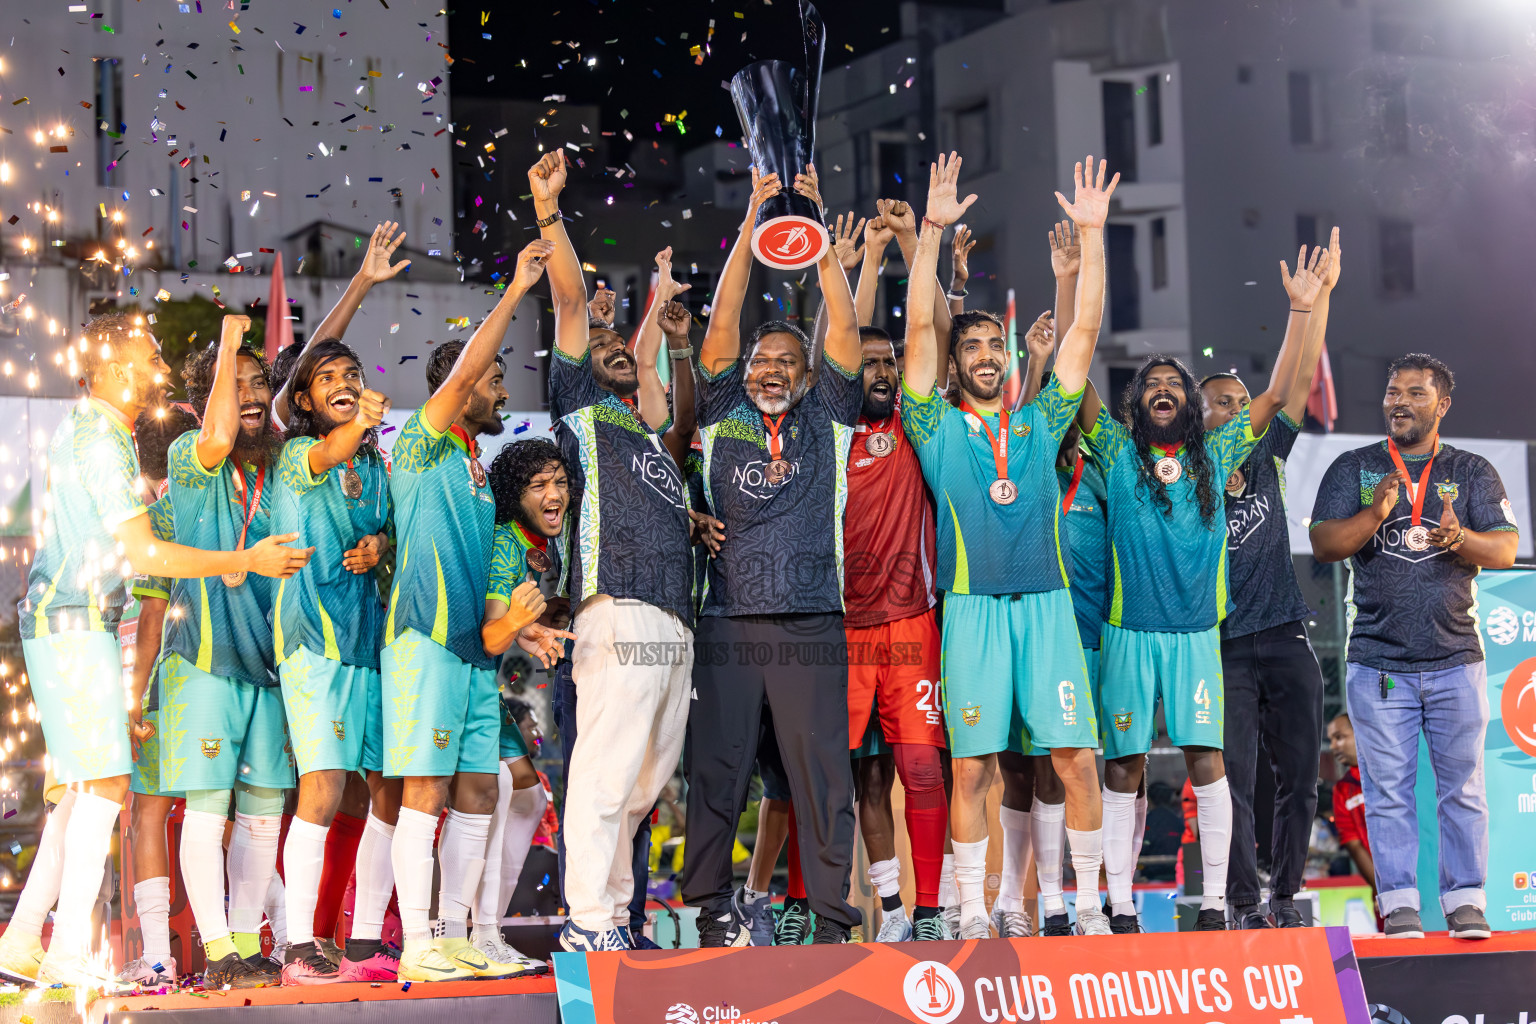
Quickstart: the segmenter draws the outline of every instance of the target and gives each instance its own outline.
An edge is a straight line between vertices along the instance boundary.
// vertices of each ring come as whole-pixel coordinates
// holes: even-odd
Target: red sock
[[[795,811],[791,805],[788,820],[788,884],[787,897],[802,900],[807,898],[802,876]]]
[[[938,894],[942,869],[944,835],[948,819],[948,810],[938,748],[917,744],[893,744],[896,766],[905,791],[905,821],[911,844],[917,907],[939,907]]]
[[[354,870],[358,846],[366,824],[365,820],[338,812],[334,817],[327,836],[323,866],[313,924],[313,934],[317,937],[334,938],[342,901],[349,880]]]

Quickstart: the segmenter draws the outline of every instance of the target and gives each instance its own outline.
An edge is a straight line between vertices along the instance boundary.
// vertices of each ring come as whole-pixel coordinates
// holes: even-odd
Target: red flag
[[[1319,365],[1313,379],[1306,406],[1307,413],[1323,424],[1325,431],[1331,432],[1338,414],[1336,397],[1327,348],[1325,342],[1321,352]]]
[[[278,253],[272,270],[265,324],[265,359],[272,361],[280,350],[294,343],[292,321],[288,319],[288,305],[284,279],[282,254]]]
[[[1023,390],[1023,375],[1028,363],[1027,356],[1019,351],[1016,328],[1015,299],[1014,289],[1007,290],[1007,299],[1005,321],[1005,332],[1006,346],[1010,362],[1009,375],[1006,381],[1002,398],[1005,408],[1016,409]]]

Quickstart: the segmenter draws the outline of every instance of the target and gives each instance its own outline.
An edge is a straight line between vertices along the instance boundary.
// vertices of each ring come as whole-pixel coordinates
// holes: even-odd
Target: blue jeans
[[[1379,907],[1384,916],[1401,907],[1420,908],[1416,874],[1419,843],[1415,796],[1420,731],[1425,735],[1436,785],[1440,847],[1439,885],[1443,912],[1447,914],[1466,904],[1484,910],[1489,831],[1483,759],[1485,736],[1489,721],[1484,661],[1446,669],[1420,672],[1387,671],[1385,675],[1392,685],[1382,698],[1382,672],[1354,662],[1347,665],[1347,699],[1356,737],[1370,847],[1375,863]]]
[[[568,659],[557,666],[552,709],[556,727],[560,735],[563,765],[562,786],[568,786],[570,763],[577,735],[576,716],[577,688],[572,680],[571,663]],[[646,909],[649,875],[649,857],[651,845],[651,821],[645,817],[636,833],[633,849],[634,894],[629,906],[631,932],[636,935],[642,934],[646,920]],[[558,861],[563,894],[566,857],[564,835],[564,803],[559,810],[560,829],[556,836]]]

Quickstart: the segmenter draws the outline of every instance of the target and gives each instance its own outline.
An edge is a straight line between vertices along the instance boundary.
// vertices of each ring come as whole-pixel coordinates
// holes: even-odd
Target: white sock
[[[230,936],[225,910],[223,833],[226,819],[223,815],[188,809],[184,814],[179,857],[184,887],[202,943],[206,944]]]
[[[263,912],[271,930],[274,947],[286,946],[288,942],[286,920],[286,889],[282,876],[274,871],[263,906]]]
[[[391,857],[405,942],[427,942],[433,937],[429,916],[433,867],[433,843],[437,822],[436,816],[403,807],[399,811],[391,848]]]
[[[350,938],[368,941],[380,941],[384,917],[395,885],[392,858],[392,846],[395,828],[370,813],[359,844],[356,866],[353,917]]]
[[[959,898],[955,883],[955,874],[954,853],[943,854],[939,896],[939,903],[941,907],[956,906],[959,902]]]
[[[961,905],[961,917],[962,923],[976,917],[986,918],[984,886],[986,867],[987,839],[971,843],[953,842],[955,861],[955,879]]]
[[[1032,833],[1039,890],[1039,905],[1041,918],[1065,913],[1062,883],[1063,870],[1062,866],[1065,843],[1065,803],[1049,804],[1037,798],[1032,805]]]
[[[870,882],[875,888],[878,897],[883,898],[899,895],[900,889],[900,862],[896,857],[873,863],[868,866],[868,875]],[[890,911],[881,910],[886,918],[903,918],[906,912],[904,905],[899,905]]]
[[[755,890],[748,886],[743,886],[743,899],[746,904],[750,906],[761,900],[769,897],[769,892]]]
[[[295,815],[291,822],[284,850],[284,873],[286,880],[286,930],[289,942],[296,945],[314,941],[313,924],[323,868],[326,841],[330,827],[309,822]]]
[[[89,954],[91,946],[91,917],[100,892],[112,836],[117,827],[122,808],[121,804],[88,792],[77,793],[65,835],[65,863],[49,952],[68,956]]]
[[[999,894],[994,902],[994,911],[1023,912],[1024,870],[1031,842],[1032,812],[1018,810],[1004,806],[999,809],[1003,838],[1003,853]]]
[[[77,794],[75,789],[67,789],[57,806],[49,814],[25,885],[16,905],[8,930],[13,929],[19,933],[39,938],[48,913],[58,900],[64,867],[65,836]]]
[[[1227,779],[1223,777],[1208,785],[1192,787],[1197,800],[1197,820],[1199,829],[1203,876],[1203,896],[1201,909],[1225,909],[1226,881],[1232,829],[1232,810]]]
[[[1136,798],[1132,849],[1138,859],[1143,846],[1145,833],[1148,808],[1148,798],[1145,792],[1139,792]]]
[[[276,872],[276,863],[281,832],[281,816],[254,816],[237,812],[228,854],[229,905],[228,920],[231,932],[259,933],[263,915],[262,910],[272,877]]]
[[[469,909],[485,866],[485,854],[492,815],[486,814],[472,814],[450,809],[442,831],[439,849],[440,867],[439,915],[447,938],[467,938],[467,923]]]
[[[547,804],[547,795],[542,783],[528,788],[514,791],[511,799],[500,867],[502,879],[502,914],[514,894],[535,833],[544,816]],[[499,932],[499,917],[497,927]]]
[[[1080,831],[1069,828],[1065,830],[1076,878],[1076,909],[1079,915],[1088,910],[1101,910],[1098,882],[1101,864],[1103,859],[1102,830]]]
[[[142,959],[152,965],[169,963],[171,952],[168,917],[170,900],[169,877],[153,877],[134,884],[134,897],[143,945]]]
[[[1135,914],[1133,883],[1139,852],[1134,840],[1136,794],[1115,792],[1106,786],[1102,791],[1103,821],[1102,834],[1103,861],[1108,879],[1108,889],[1111,912],[1115,914]]]
[[[481,872],[475,900],[471,909],[474,928],[471,938],[477,943],[492,936],[493,931],[499,934],[499,920],[508,897],[502,894],[500,866],[513,785],[509,766],[502,761],[498,774],[498,796],[491,818],[484,855],[484,867]]]

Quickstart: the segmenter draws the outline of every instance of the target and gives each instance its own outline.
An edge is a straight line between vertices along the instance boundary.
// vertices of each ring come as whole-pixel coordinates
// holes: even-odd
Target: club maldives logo
[[[903,983],[903,994],[909,1009],[921,1021],[931,1024],[950,1024],[964,1009],[965,995],[957,974],[947,965],[934,961],[923,961],[915,964],[907,971]]]
[[[676,1003],[669,1007],[665,1016],[665,1024],[700,1024],[700,1019],[692,1006],[686,1003]]]
[[[782,269],[798,269],[814,263],[823,253],[829,241],[823,227],[811,219],[794,215],[773,218],[763,224],[754,235],[753,244],[757,257],[768,265]]]
[[[1511,670],[1504,684],[1501,702],[1501,717],[1506,732],[1515,745],[1527,754],[1536,757],[1536,658],[1528,658]]]
[[[1511,607],[1501,605],[1493,609],[1486,619],[1486,629],[1491,640],[1502,646],[1507,646],[1520,638],[1520,617]]]

